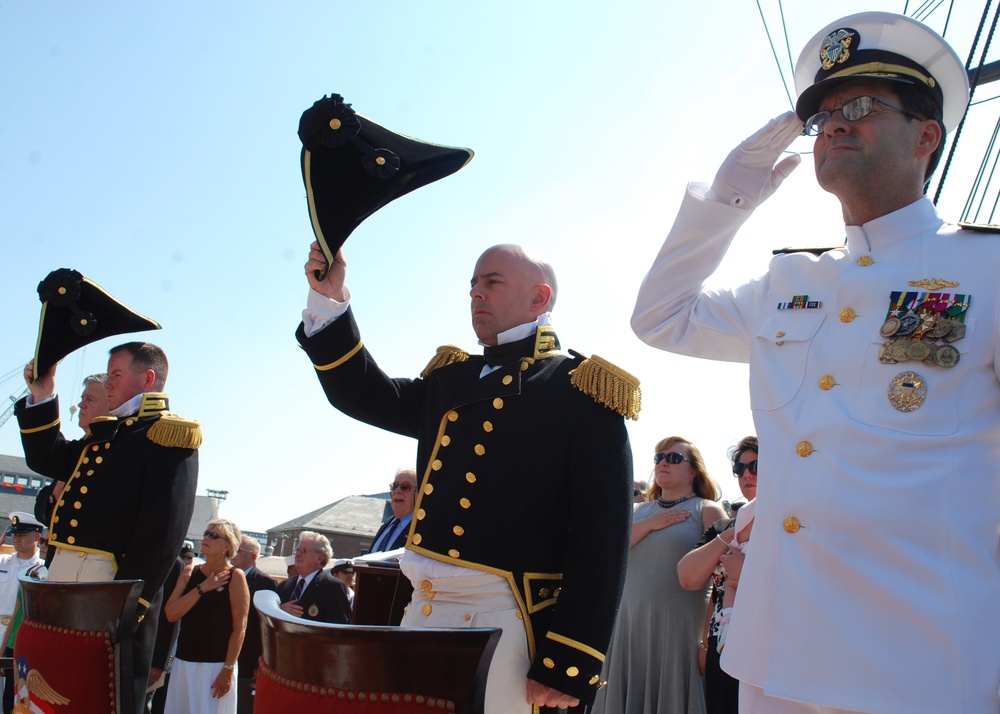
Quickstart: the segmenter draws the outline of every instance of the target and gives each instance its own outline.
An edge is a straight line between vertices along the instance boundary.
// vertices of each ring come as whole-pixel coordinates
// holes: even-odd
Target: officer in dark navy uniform
[[[486,696],[486,712],[524,712],[538,706],[571,706],[592,701],[600,685],[599,674],[616,613],[628,551],[632,474],[631,453],[623,417],[638,415],[638,381],[602,359],[563,355],[550,319],[557,286],[551,267],[516,246],[495,246],[481,255],[472,279],[472,321],[486,356],[470,355],[452,346],[441,349],[419,379],[391,379],[382,373],[363,344],[348,304],[349,294],[344,284],[346,265],[340,252],[323,281],[317,279],[328,265],[315,243],[305,270],[312,290],[297,337],[310,357],[329,401],[344,413],[376,426],[418,439],[418,496],[401,567],[416,589],[402,624],[408,626],[500,626],[505,630],[491,667]],[[606,576],[593,578],[595,568]]]
[[[132,342],[112,348],[105,387],[112,416],[95,418],[83,440],[69,441],[60,432],[59,404],[55,392],[55,366],[35,377],[34,364],[29,364],[24,373],[31,393],[15,406],[27,463],[32,470],[67,484],[57,496],[50,488],[41,493],[35,515],[50,522],[49,545],[53,554],[48,576],[51,581],[86,581],[140,579],[144,581],[139,607],[141,620],[134,635],[134,670],[137,704],[144,702],[162,586],[184,538],[194,508],[201,432],[198,423],[170,414],[167,394],[161,393],[167,376],[167,360],[161,349],[148,343]]]

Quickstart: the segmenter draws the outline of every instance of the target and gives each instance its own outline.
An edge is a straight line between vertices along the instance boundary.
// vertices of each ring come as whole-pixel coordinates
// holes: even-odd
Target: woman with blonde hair
[[[624,590],[612,641],[601,677],[608,684],[599,693],[593,709],[594,714],[705,714],[705,701],[698,661],[698,640],[709,602],[707,584],[699,593],[683,590],[676,574],[677,562],[695,545],[707,527],[726,514],[717,502],[721,491],[709,476],[699,450],[687,440],[673,435],[658,442],[655,448],[653,482],[646,494],[646,502],[636,507],[633,516],[631,546]]]
[[[229,560],[239,549],[242,536],[237,526],[229,520],[220,519],[209,522],[200,548],[206,563],[197,566],[188,565],[182,573],[165,606],[166,619],[171,622],[182,621],[165,707],[166,714],[236,714],[236,663],[243,643],[249,607],[249,591],[243,571],[233,566]]]

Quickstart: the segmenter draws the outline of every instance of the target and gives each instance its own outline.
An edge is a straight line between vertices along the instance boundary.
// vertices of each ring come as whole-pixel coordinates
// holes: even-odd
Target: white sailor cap
[[[924,89],[942,110],[942,119],[947,131],[955,130],[964,115],[969,99],[968,76],[962,61],[942,37],[921,23],[906,16],[883,12],[864,12],[839,19],[818,32],[805,46],[795,67],[795,84],[798,95],[795,112],[804,122],[816,113],[824,96],[835,87],[848,81],[859,79],[871,79],[907,83]]]
[[[9,514],[11,524],[10,528],[13,533],[43,532],[45,528],[44,524],[39,521],[29,513],[24,512],[14,511]]]

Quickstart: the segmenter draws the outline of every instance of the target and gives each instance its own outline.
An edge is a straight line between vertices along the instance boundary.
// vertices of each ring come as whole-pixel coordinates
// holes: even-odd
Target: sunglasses
[[[206,530],[203,535],[206,538],[213,540],[222,540],[223,536],[216,532]]]
[[[389,483],[390,494],[391,493],[398,489],[405,493],[409,492],[413,490],[413,485],[407,482],[402,483]]]
[[[758,470],[758,461],[756,459],[748,463],[735,463],[733,466],[733,475],[738,478],[743,476],[746,470],[749,469],[750,473],[757,476]]]
[[[686,461],[690,462],[690,459],[677,452],[657,452],[653,458],[654,464],[658,464],[665,460],[669,464],[676,465]]]

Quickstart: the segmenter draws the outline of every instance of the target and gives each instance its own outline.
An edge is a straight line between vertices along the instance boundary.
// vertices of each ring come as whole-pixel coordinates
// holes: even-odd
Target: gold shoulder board
[[[610,408],[627,419],[637,420],[641,405],[641,393],[639,379],[595,354],[570,371],[571,384],[582,392],[591,396],[599,403]]]
[[[147,433],[148,439],[161,446],[173,448],[183,448],[198,449],[202,443],[202,432],[199,422],[183,418],[170,412],[164,412],[156,423],[151,426]]]
[[[441,367],[454,363],[466,361],[470,355],[466,352],[455,346],[451,345],[445,345],[438,348],[435,355],[420,374],[421,378],[426,378],[435,370]]]
[[[994,224],[987,224],[968,222],[959,222],[959,226],[964,230],[976,232],[1000,233],[1000,225]]]

